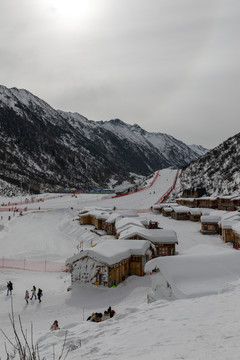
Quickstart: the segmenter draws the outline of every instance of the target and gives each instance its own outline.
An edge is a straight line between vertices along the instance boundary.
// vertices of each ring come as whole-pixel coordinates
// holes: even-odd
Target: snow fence
[[[14,259],[8,259],[3,257],[1,258],[0,259],[0,268],[6,268],[11,269],[24,270],[42,272],[66,272],[70,269],[67,268],[64,263],[61,263],[49,261],[45,260],[46,261],[32,261],[24,259],[20,260]]]

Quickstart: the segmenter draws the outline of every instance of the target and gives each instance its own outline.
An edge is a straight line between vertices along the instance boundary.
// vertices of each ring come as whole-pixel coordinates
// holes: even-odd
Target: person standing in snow
[[[34,296],[36,301],[37,298],[36,293],[36,288],[33,284],[33,287],[31,291],[32,293],[32,295],[30,299],[31,300],[32,300]]]
[[[41,301],[41,298],[43,294],[41,289],[39,287],[37,294],[37,296],[40,304]]]
[[[28,290],[26,290],[25,295],[25,297],[24,297],[26,301],[26,304],[28,304],[29,294]]]
[[[14,284],[10,281],[8,281],[7,286],[7,294],[8,296],[10,292],[10,295],[12,295],[13,285]]]

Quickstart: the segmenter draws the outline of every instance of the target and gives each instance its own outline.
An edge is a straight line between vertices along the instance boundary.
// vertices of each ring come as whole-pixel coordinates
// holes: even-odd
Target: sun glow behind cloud
[[[99,14],[100,10],[100,7],[96,1],[92,0],[45,0],[41,3],[45,9],[51,17],[55,24],[59,25],[65,30],[72,30],[76,29],[83,28],[93,22]]]

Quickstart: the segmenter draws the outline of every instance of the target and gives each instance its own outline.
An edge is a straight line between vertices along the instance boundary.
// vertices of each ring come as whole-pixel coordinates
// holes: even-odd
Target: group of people
[[[31,291],[32,293],[30,298],[29,291],[27,290],[26,289],[25,294],[24,299],[26,300],[26,304],[28,304],[29,299],[32,300],[34,298],[39,300],[39,302],[41,302],[41,298],[43,295],[42,289],[39,288],[37,292],[37,290],[34,284],[33,287]],[[13,287],[13,283],[10,281],[8,281],[7,284],[7,294],[5,295],[12,295]]]
[[[109,307],[105,312],[104,310],[104,314],[100,313],[92,313],[92,315],[90,315],[87,319],[87,321],[99,322],[113,317],[115,315],[115,311],[111,309],[111,306],[109,306]]]
[[[27,289],[25,292],[25,297],[24,297],[26,301],[26,304],[28,304],[29,299],[32,300],[34,298],[39,300],[39,304],[41,302],[41,298],[43,295],[42,289],[39,288],[37,292],[37,290],[34,284],[33,287],[31,291],[32,292],[31,299],[29,293],[29,292]]]

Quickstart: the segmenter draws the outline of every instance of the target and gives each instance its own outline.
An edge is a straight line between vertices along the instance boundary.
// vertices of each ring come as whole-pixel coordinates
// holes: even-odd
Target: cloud
[[[149,131],[168,133],[187,143],[196,143],[208,147],[213,147],[239,131],[238,119],[239,103],[237,96],[239,92],[239,54],[238,35],[240,28],[239,14],[240,4],[235,0],[224,2],[213,0],[174,0],[170,2],[166,0],[87,0],[68,0],[69,10],[63,0],[43,0],[36,2],[29,0],[15,1],[0,2],[0,18],[2,30],[0,34],[0,77],[3,85],[25,88],[39,96],[53,106],[67,111],[78,112],[93,120],[107,120],[117,117],[128,123],[136,123]],[[92,5],[88,12],[80,11],[80,5]],[[61,3],[62,9],[58,8]]]

